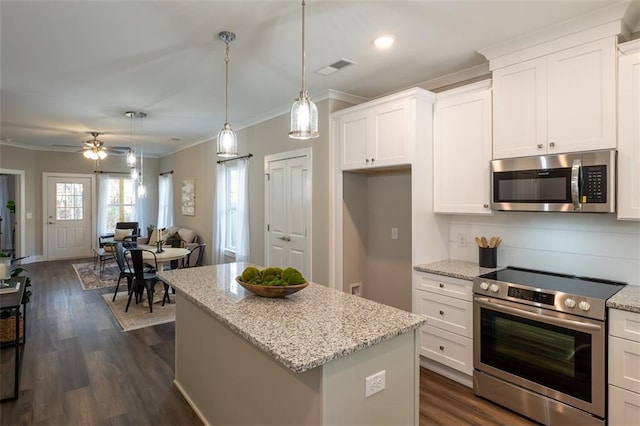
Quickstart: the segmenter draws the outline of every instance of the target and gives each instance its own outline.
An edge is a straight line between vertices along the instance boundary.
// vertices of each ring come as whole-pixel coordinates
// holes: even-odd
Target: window
[[[106,229],[115,229],[116,222],[127,222],[136,221],[136,182],[131,179],[109,178],[108,183],[107,205],[106,218]]]
[[[82,183],[56,183],[56,220],[82,220],[84,216],[83,193],[84,187]]]
[[[225,202],[226,210],[226,219],[225,242],[224,240],[225,250],[235,253],[237,248],[237,240],[238,236],[237,230],[238,226],[238,190],[239,186],[238,169],[235,165],[229,165],[225,167],[226,176],[225,177],[226,189],[225,194],[226,198]]]

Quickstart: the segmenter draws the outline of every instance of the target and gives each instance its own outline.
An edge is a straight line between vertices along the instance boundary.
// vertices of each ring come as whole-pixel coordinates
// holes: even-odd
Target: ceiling
[[[214,137],[224,124],[225,86],[224,43],[217,38],[220,30],[234,31],[237,37],[230,47],[229,121],[235,130],[270,114],[285,113],[301,89],[301,6],[299,1],[116,1],[0,1],[0,138],[3,144],[58,149],[54,145],[80,146],[91,137],[86,132],[95,131],[107,133],[99,138],[108,146],[129,146],[131,121],[123,113],[133,110],[148,113],[138,134],[146,155],[160,156]],[[315,100],[331,89],[370,99],[487,62],[485,58],[476,51],[619,1],[574,0],[568,1],[455,1],[353,1],[307,0],[306,37],[307,88]],[[357,63],[326,77],[313,72],[342,58],[346,58]],[[396,43],[390,50],[377,50],[372,39],[383,33],[394,34]]]

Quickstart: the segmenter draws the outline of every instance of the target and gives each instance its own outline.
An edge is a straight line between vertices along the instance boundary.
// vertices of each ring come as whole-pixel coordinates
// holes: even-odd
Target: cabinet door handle
[[[439,287],[442,288],[444,288],[444,284],[443,283],[439,283]]]
[[[440,310],[439,313],[440,315],[444,315],[444,311]]]
[[[537,147],[538,149],[542,149],[543,148],[543,144],[538,144]]]
[[[375,162],[375,158],[371,158],[371,162],[374,163]]]
[[[489,204],[486,203],[484,204],[483,205],[484,208],[489,208]]]
[[[366,157],[365,161],[368,165],[369,162],[369,159],[367,158]]]
[[[549,144],[550,148],[555,148],[555,142],[550,142]]]
[[[439,349],[442,351],[444,351],[445,347],[441,345],[440,344]]]

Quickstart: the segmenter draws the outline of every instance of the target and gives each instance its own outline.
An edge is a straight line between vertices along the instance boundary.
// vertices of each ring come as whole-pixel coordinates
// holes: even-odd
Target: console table
[[[1,402],[18,399],[19,391],[20,371],[22,360],[23,350],[22,346],[26,343],[26,304],[22,302],[26,286],[26,276],[20,276],[9,279],[8,282],[20,282],[20,287],[16,292],[0,294],[0,311],[4,312],[9,311],[11,316],[15,316],[15,341],[3,344],[1,348],[10,347],[15,347],[14,362],[14,391],[12,396],[2,397]],[[21,339],[20,326],[20,317],[23,317],[23,329],[25,330],[22,343]]]

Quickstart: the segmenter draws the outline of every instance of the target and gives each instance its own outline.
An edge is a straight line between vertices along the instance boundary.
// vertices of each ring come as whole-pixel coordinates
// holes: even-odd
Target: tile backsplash
[[[478,262],[478,248],[474,241],[474,236],[500,236],[503,241],[498,249],[497,258],[498,266],[516,266],[562,273],[623,281],[635,285],[640,285],[640,222],[618,221],[614,215],[557,213],[494,212],[493,216],[450,216],[450,258]],[[467,241],[466,246],[459,242],[461,233]]]

